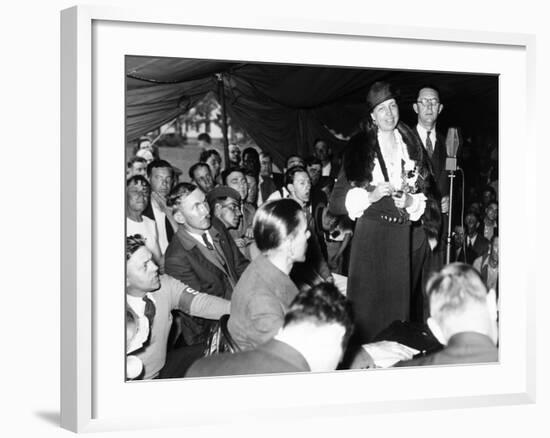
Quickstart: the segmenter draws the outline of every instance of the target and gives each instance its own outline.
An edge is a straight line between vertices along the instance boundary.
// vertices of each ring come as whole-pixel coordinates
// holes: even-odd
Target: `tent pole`
[[[228,134],[227,119],[225,97],[223,79],[223,74],[221,73],[216,74],[218,85],[218,94],[220,98],[221,102],[222,112],[222,128],[224,144],[224,159],[225,167],[228,168],[229,166],[229,152],[228,148],[229,144],[228,139]]]

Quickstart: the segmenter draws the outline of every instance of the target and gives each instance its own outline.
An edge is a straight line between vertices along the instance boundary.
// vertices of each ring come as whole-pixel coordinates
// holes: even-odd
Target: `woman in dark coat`
[[[394,320],[409,320],[411,293],[422,272],[422,265],[429,250],[427,241],[436,242],[439,229],[439,213],[437,201],[431,193],[431,172],[422,147],[411,130],[399,120],[399,111],[395,94],[389,84],[377,81],[371,87],[367,96],[369,115],[363,130],[351,138],[345,152],[343,169],[332,193],[329,205],[332,214],[348,214],[352,220],[357,220],[351,251],[347,293],[353,305],[356,325],[356,341],[363,344],[370,341]]]

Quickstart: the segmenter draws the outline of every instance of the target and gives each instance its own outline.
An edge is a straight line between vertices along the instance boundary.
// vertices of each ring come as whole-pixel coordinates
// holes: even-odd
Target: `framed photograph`
[[[222,424],[241,419],[273,421],[282,416],[301,418],[464,407],[533,403],[535,390],[534,291],[530,284],[533,267],[523,255],[529,253],[532,242],[513,230],[517,223],[534,224],[528,187],[535,187],[535,175],[526,173],[528,158],[536,155],[533,136],[534,80],[534,40],[533,36],[347,23],[245,17],[224,21],[222,17],[78,6],[61,12],[62,92],[62,216],[61,426],[74,431],[86,431]],[[483,115],[483,95],[461,109],[476,114],[480,124],[496,123],[498,130],[500,272],[499,362],[492,364],[349,371],[318,373],[127,382],[125,364],[125,229],[126,145],[142,127],[127,112],[128,64],[140,60],[176,59],[272,65],[329,66],[335,69],[352,68],[399,73],[422,72],[428,75],[490,78],[496,113]],[[179,114],[175,112],[147,122],[152,130]],[[457,111],[454,118],[466,116]]]

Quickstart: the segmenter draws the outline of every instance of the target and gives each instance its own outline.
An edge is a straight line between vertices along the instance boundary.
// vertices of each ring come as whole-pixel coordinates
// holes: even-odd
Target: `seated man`
[[[242,273],[248,265],[248,261],[241,253],[235,244],[228,231],[217,218],[211,218],[209,206],[206,202],[205,194],[197,187],[189,183],[179,183],[170,194],[168,204],[172,209],[173,216],[178,225],[178,229],[166,251],[165,258],[165,272],[195,289],[221,298],[230,299],[234,287]],[[205,342],[213,325],[209,322],[195,319],[187,319],[182,335],[187,346]]]
[[[491,201],[485,209],[485,213],[480,226],[480,232],[486,239],[490,241],[495,234],[498,234],[498,203],[495,201]]]
[[[399,366],[462,364],[498,361],[498,350],[496,346],[498,341],[497,312],[496,295],[494,289],[488,292],[476,270],[468,265],[461,263],[452,263],[433,275],[428,281],[426,291],[430,306],[430,317],[427,322],[432,332],[439,342],[446,346],[440,351],[433,354],[397,364]]]
[[[189,170],[189,176],[192,182],[196,185],[206,194],[214,188],[214,179],[208,164],[202,162],[198,162],[191,166]]]
[[[228,147],[228,155],[229,161],[230,162],[226,163],[226,168],[237,167],[241,166],[241,151],[239,146],[235,144],[230,144]]]
[[[275,192],[282,189],[284,177],[281,173],[273,173],[273,168],[272,157],[268,152],[262,151],[260,154],[260,174],[258,184],[258,196],[257,205],[260,206]]]
[[[247,181],[244,168],[230,168],[222,171],[222,178],[223,184],[237,191],[242,199],[241,208],[242,215],[240,223],[237,229],[233,229],[229,232],[244,256],[250,259],[250,246],[254,241],[252,229],[252,225],[256,208],[251,204],[246,201],[249,189]]]
[[[158,240],[157,228],[154,220],[141,214],[147,207],[149,202],[150,192],[150,186],[148,181],[142,176],[136,175],[131,177],[127,180],[126,197],[126,236],[130,236],[138,234],[144,238],[146,247],[152,252],[155,263],[163,271],[163,262]]]
[[[207,200],[211,211],[217,219],[219,219],[228,230],[237,229],[241,220],[242,215],[240,206],[241,202],[241,197],[237,191],[227,186],[218,186],[208,193]]]
[[[143,379],[150,379],[158,377],[181,377],[187,366],[195,359],[202,355],[202,349],[185,349],[173,350],[167,358],[167,342],[172,322],[171,309],[177,309],[198,317],[216,320],[230,311],[230,302],[222,298],[200,293],[181,282],[167,275],[159,276],[158,267],[153,261],[151,252],[146,248],[143,238],[139,235],[126,237],[126,295],[127,305],[132,311],[135,327],[129,330],[143,334],[136,349],[130,351],[143,363]],[[128,378],[135,378],[134,374]]]
[[[134,156],[128,161],[127,168],[127,179],[131,177],[136,175],[140,175],[146,177],[147,173],[147,160],[142,157]]]
[[[296,201],[302,208],[306,216],[308,228],[311,234],[308,245],[305,262],[295,264],[290,275],[299,288],[312,286],[323,281],[333,282],[333,278],[324,255],[327,251],[320,244],[318,231],[315,226],[313,215],[312,207],[310,203],[311,185],[311,181],[306,169],[300,166],[294,166],[285,172],[285,182],[290,198]]]
[[[466,227],[466,235],[465,237],[466,241],[465,262],[471,265],[475,259],[487,252],[489,246],[489,242],[479,231],[479,218],[475,213],[470,211],[465,216],[464,220]]]
[[[218,151],[214,149],[209,149],[204,151],[200,153],[199,161],[204,163],[209,166],[214,183],[214,185],[219,185],[221,182],[221,166],[222,160],[220,155]]]
[[[492,235],[489,252],[479,257],[474,261],[473,266],[480,274],[483,281],[487,288],[488,289],[494,289],[498,295],[498,266],[499,240],[498,235]]]
[[[234,375],[277,373],[309,371],[330,371],[336,368],[342,356],[353,327],[350,304],[334,285],[322,283],[309,290],[300,292],[291,304],[285,316],[283,326],[272,340],[251,350],[230,354],[223,354],[200,359],[191,366],[185,377],[223,376]]]
[[[164,254],[177,226],[173,221],[170,213],[167,209],[166,202],[174,181],[174,170],[169,162],[162,160],[155,160],[150,163],[147,168],[147,177],[151,186],[151,194],[149,202],[143,214],[156,222],[159,246],[162,254]]]

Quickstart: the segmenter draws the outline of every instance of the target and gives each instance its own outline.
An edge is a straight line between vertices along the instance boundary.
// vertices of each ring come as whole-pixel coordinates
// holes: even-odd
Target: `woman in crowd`
[[[350,139],[344,157],[344,168],[335,186],[330,201],[330,211],[335,215],[348,214],[350,218],[357,221],[351,251],[347,292],[353,305],[356,322],[356,342],[367,343],[394,320],[409,320],[412,286],[421,272],[421,265],[428,250],[428,238],[436,242],[439,229],[439,212],[436,201],[430,194],[431,173],[422,146],[408,127],[399,121],[399,111],[394,90],[386,82],[375,82],[367,94],[368,115],[364,129]],[[416,227],[411,232],[411,224],[422,220],[424,227]],[[413,252],[418,261],[412,257]]]
[[[295,262],[304,261],[309,235],[306,217],[300,205],[292,199],[280,199],[263,204],[256,213],[253,225],[255,242],[261,254],[254,259],[243,273],[234,289],[231,301],[231,311],[228,327],[230,334],[241,349],[251,349],[271,339],[282,326],[286,310],[299,291],[288,275]]]

